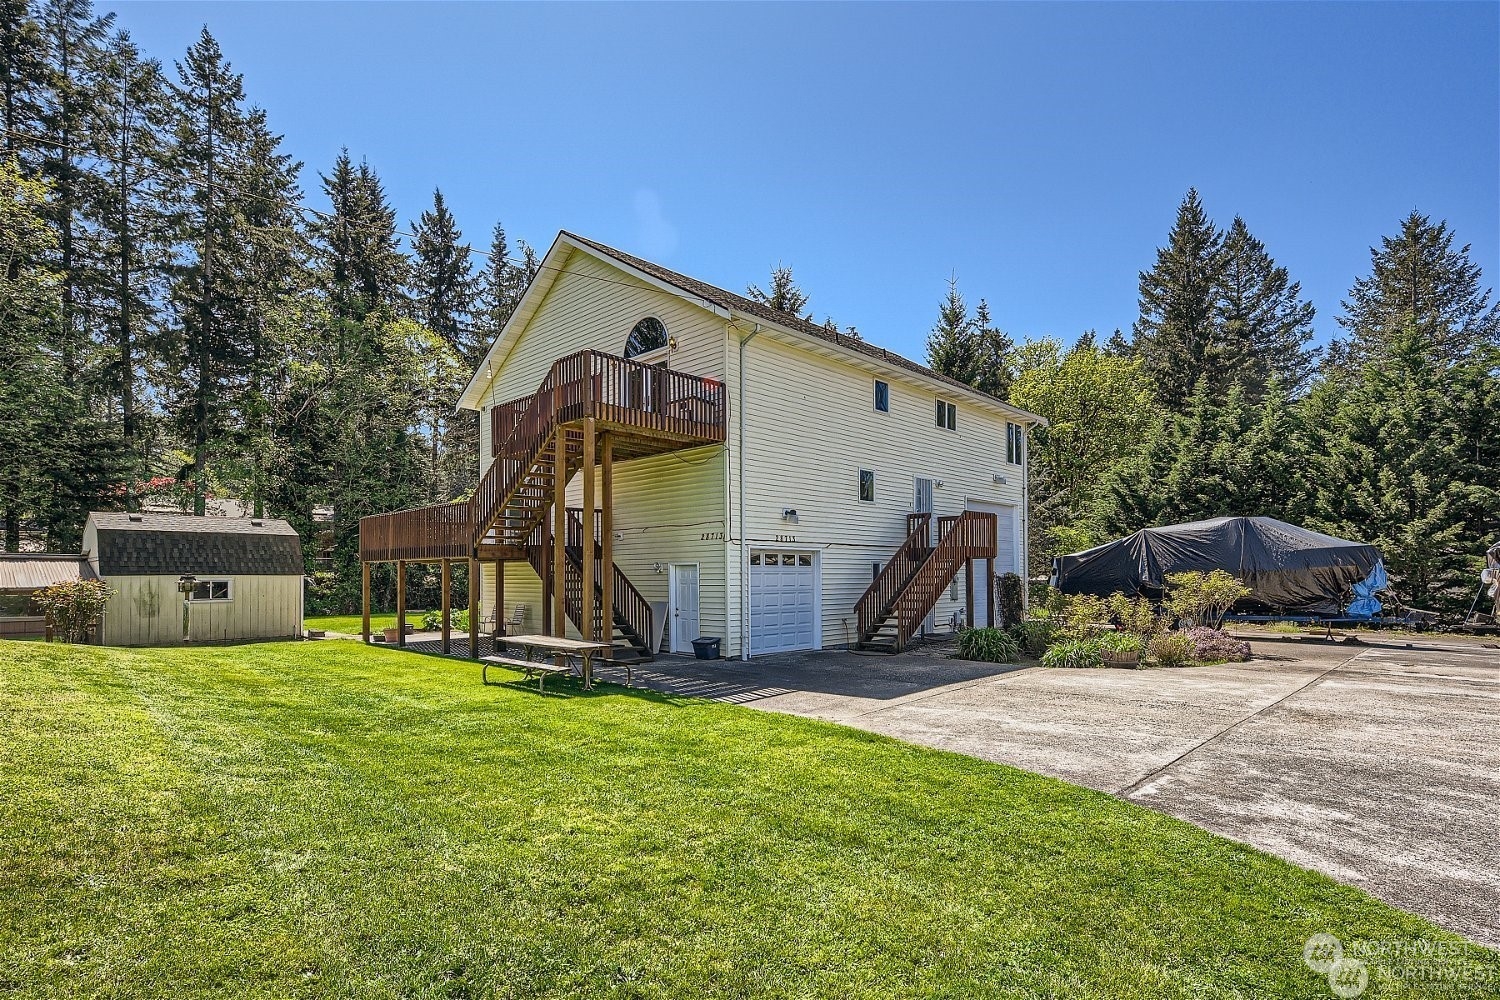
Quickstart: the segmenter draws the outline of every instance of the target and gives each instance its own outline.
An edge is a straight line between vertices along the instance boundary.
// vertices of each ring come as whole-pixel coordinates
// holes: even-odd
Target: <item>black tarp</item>
[[[1365,578],[1381,558],[1374,546],[1329,536],[1267,517],[1223,517],[1207,520],[1147,529],[1088,550],[1059,557],[1054,563],[1055,583],[1064,592],[1105,596],[1117,592],[1159,597],[1167,574],[1222,569],[1233,574],[1253,591],[1242,607],[1282,612],[1337,613],[1352,584]]]

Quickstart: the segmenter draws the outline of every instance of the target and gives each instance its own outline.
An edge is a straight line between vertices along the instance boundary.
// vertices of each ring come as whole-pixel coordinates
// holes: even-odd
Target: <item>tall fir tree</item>
[[[1305,387],[1317,363],[1317,353],[1308,348],[1313,336],[1314,306],[1301,298],[1300,284],[1291,280],[1287,269],[1276,264],[1238,215],[1223,236],[1221,264],[1215,298],[1215,318],[1225,361],[1232,365],[1231,372],[1243,382],[1257,400],[1276,382],[1279,388],[1295,396]]]
[[[808,309],[809,297],[797,284],[791,267],[778,263],[772,270],[770,281],[765,289],[753,284],[747,287],[747,295],[753,300],[769,307],[811,321],[811,313]]]
[[[462,234],[439,189],[435,191],[433,207],[422,214],[413,229],[412,298],[419,318],[439,339],[445,350],[429,352],[433,376],[430,385],[434,395],[427,404],[432,501],[442,501],[466,492],[478,481],[478,416],[470,411],[453,412],[454,399],[461,388],[456,372],[477,367],[486,346],[484,337],[473,321],[480,284],[473,273],[470,248],[462,242]]]
[[[1216,300],[1221,281],[1223,236],[1208,217],[1197,191],[1191,188],[1180,205],[1166,246],[1158,249],[1155,266],[1139,275],[1139,316],[1134,329],[1134,349],[1157,388],[1159,399],[1169,410],[1180,411],[1193,393],[1198,381],[1205,378],[1212,387],[1225,387],[1233,359],[1224,357],[1216,330]]]
[[[15,160],[22,176],[32,177],[39,168],[40,149],[35,142],[41,131],[40,119],[43,96],[49,74],[44,55],[46,51],[40,26],[28,0],[0,0],[0,131],[0,146],[6,158]],[[7,280],[15,280],[15,275],[8,275]]]
[[[948,290],[939,308],[938,319],[927,337],[926,348],[928,366],[934,371],[952,378],[963,380],[975,369],[979,354],[975,342],[973,322],[955,276],[948,279]]]

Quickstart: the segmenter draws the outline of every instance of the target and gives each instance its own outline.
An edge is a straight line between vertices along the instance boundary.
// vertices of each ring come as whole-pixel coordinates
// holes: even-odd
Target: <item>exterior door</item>
[[[993,572],[996,577],[1011,572],[1019,573],[1016,528],[1017,523],[1016,506],[971,500],[967,502],[968,510],[995,514],[997,521],[997,551]],[[985,579],[982,561],[979,561],[974,576],[974,602],[976,622],[970,624],[981,625],[986,621],[984,608],[990,597],[992,580]],[[998,625],[999,620],[997,608],[995,619]]]
[[[818,568],[816,559],[812,553],[762,550],[750,554],[750,590],[751,654],[756,655],[818,648],[819,615],[818,610]]]
[[[671,569],[671,613],[670,652],[687,652],[692,650],[692,641],[700,636],[699,605],[699,577],[697,564],[672,564]]]

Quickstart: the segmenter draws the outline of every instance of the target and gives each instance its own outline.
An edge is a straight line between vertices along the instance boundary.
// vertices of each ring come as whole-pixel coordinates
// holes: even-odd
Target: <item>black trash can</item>
[[[712,660],[719,659],[721,654],[720,650],[721,642],[720,637],[701,637],[692,641],[696,658],[700,660]]]

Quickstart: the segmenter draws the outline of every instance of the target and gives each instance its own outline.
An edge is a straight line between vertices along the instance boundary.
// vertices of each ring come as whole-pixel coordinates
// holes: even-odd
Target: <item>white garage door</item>
[[[818,624],[816,618],[817,570],[813,556],[807,553],[756,551],[750,557],[751,655],[815,648]]]

